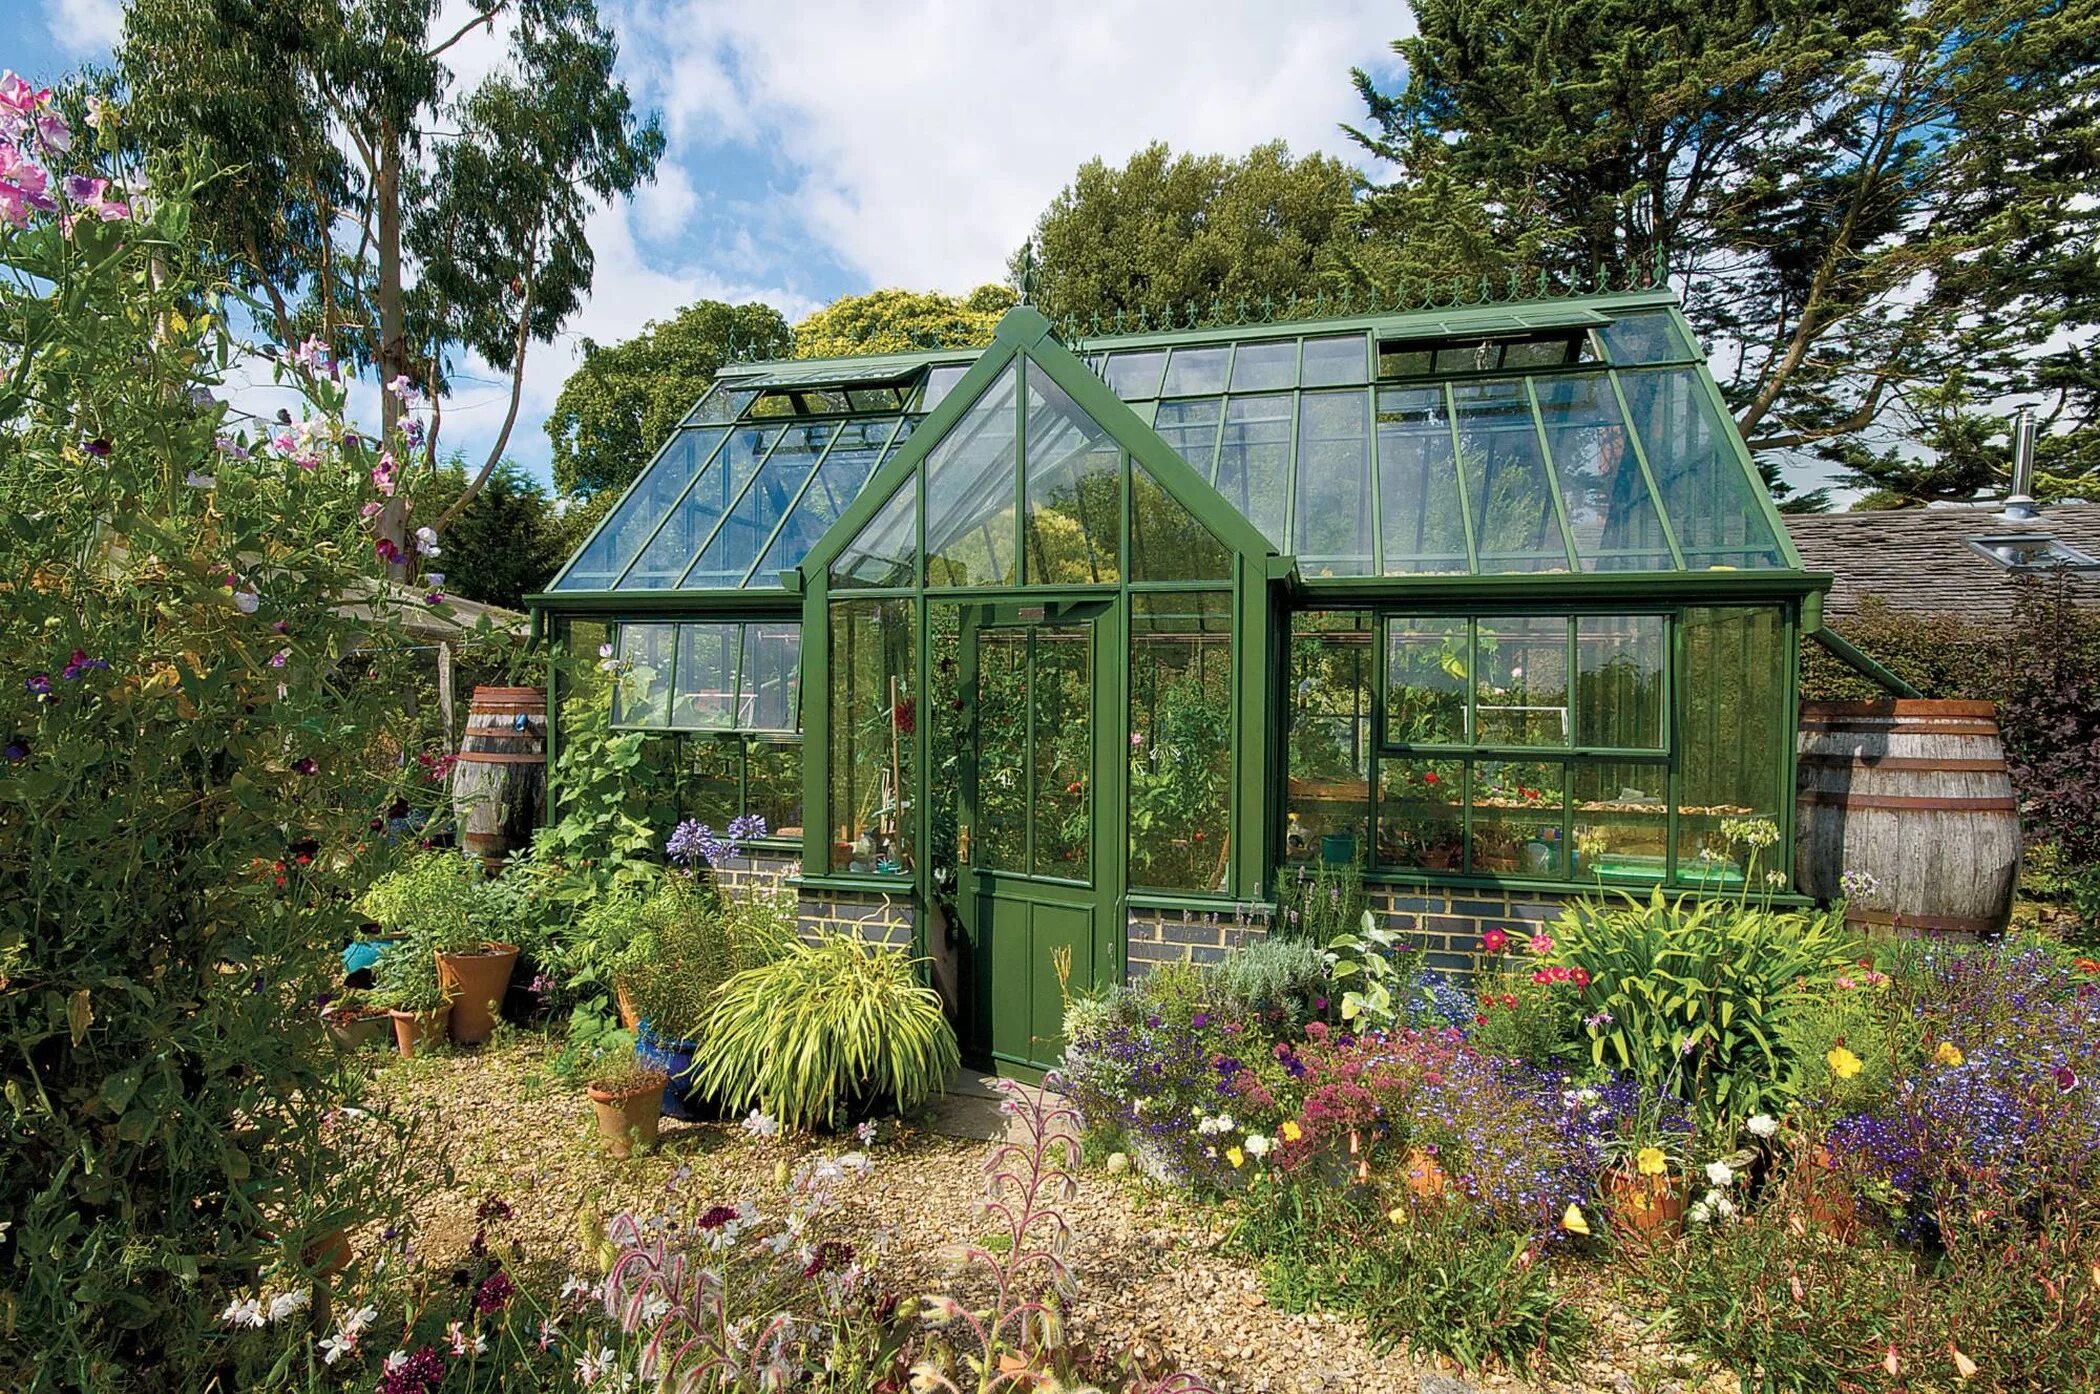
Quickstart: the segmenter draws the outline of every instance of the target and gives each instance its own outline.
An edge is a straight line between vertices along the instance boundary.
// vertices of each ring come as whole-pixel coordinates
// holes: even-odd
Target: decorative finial
[[[1021,264],[1019,292],[1019,305],[1032,305],[1036,281],[1032,239],[1025,242],[1021,254]]]

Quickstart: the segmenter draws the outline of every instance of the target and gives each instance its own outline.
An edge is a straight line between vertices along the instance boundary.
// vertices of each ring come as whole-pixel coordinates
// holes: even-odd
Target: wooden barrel
[[[544,691],[538,687],[475,687],[459,752],[452,773],[452,794],[462,847],[494,868],[508,853],[526,848],[545,814],[547,717]]]
[[[1802,703],[1797,820],[1797,886],[1805,895],[1848,901],[1848,922],[1861,929],[1909,934],[1978,935],[2003,930],[2009,918],[2021,851],[2018,808],[1992,703],[1943,700],[1882,700],[1878,701],[1806,701]],[[1855,894],[1846,897],[1841,877],[1853,872]]]

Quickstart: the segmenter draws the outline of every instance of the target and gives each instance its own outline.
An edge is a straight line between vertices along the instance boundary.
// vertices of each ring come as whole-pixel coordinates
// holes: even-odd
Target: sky
[[[1323,150],[1361,165],[1365,158],[1339,127],[1364,115],[1348,74],[1360,65],[1391,86],[1401,73],[1389,46],[1409,21],[1404,5],[1359,0],[1281,6],[1270,0],[1043,0],[1025,5],[966,0],[743,0],[599,0],[620,41],[619,71],[640,110],[660,114],[668,144],[655,181],[628,205],[601,210],[590,225],[597,269],[591,299],[555,343],[533,346],[510,453],[545,480],[550,450],[542,425],[586,338],[612,343],[700,298],[771,303],[792,321],[842,295],[889,287],[960,292],[997,278],[1044,208],[1084,162],[1097,156],[1118,164],[1154,139],[1181,150],[1238,154],[1263,141],[1284,138],[1297,154]],[[83,62],[107,62],[122,30],[118,0],[0,0],[0,65],[47,81]],[[479,460],[501,424],[509,383],[470,361],[444,411],[444,444]],[[453,52],[464,84],[501,61],[501,40],[478,37]],[[374,411],[370,392],[352,396],[352,413]]]

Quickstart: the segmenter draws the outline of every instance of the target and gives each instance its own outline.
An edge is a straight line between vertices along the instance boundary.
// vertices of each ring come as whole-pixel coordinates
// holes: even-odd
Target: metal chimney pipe
[[[2022,407],[2016,418],[2013,434],[2013,464],[2010,490],[2003,516],[2016,520],[2031,520],[2037,516],[2038,509],[2031,493],[2036,431],[2036,424],[2032,408]]]

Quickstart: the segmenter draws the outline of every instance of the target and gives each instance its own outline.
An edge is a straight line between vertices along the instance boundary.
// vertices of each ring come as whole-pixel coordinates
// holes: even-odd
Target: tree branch
[[[423,55],[425,59],[435,59],[461,41],[478,26],[492,29],[495,18],[508,7],[509,0],[502,0],[497,4],[493,5],[487,13],[480,15],[469,21],[449,37]]]
[[[520,411],[523,381],[529,344],[534,280],[529,274],[525,281],[518,313],[518,327],[515,341],[509,402],[501,429],[486,459],[474,477],[455,500],[431,526],[441,533],[478,495],[500,461]]]

